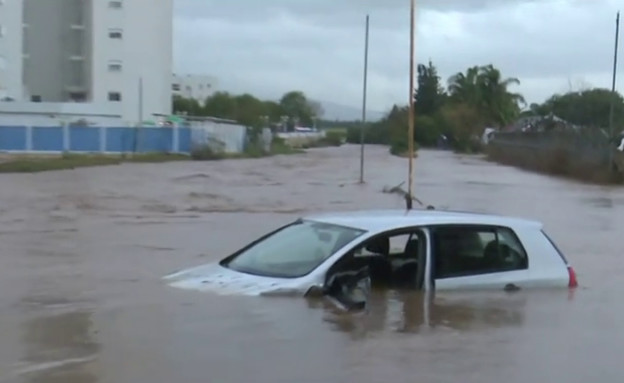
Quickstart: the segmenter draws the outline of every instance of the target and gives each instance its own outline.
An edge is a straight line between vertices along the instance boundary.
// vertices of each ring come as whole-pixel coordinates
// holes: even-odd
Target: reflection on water
[[[91,327],[91,314],[87,312],[70,312],[55,315],[36,317],[26,322],[23,326],[23,342],[25,346],[25,355],[23,359],[23,366],[16,373],[28,382],[35,383],[94,383],[99,379],[90,371],[99,350],[99,345],[93,338]]]
[[[369,308],[366,312],[354,313],[347,313],[335,307],[329,300],[317,299],[308,299],[309,308],[325,310],[324,321],[330,324],[333,330],[348,334],[353,339],[363,339],[376,333],[389,331],[403,333],[411,333],[416,334],[425,329],[443,328],[457,330],[467,330],[485,328],[517,327],[523,324],[525,306],[527,297],[523,295],[507,294],[495,298],[475,300],[470,298],[458,299],[450,299],[443,297],[434,297],[432,293],[428,293],[413,291],[394,291],[378,289],[372,292]]]

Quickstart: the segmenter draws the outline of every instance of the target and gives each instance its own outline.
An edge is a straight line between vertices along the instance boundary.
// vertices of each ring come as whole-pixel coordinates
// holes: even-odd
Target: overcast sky
[[[263,98],[277,98],[287,90],[302,90],[311,98],[357,107],[361,106],[365,15],[370,14],[369,76],[368,97],[370,110],[385,111],[395,103],[407,104],[409,71],[409,0],[175,0],[175,72],[214,75],[218,80],[218,88],[236,93],[248,92]],[[518,77],[522,83],[518,90],[531,102],[540,102],[554,93],[591,86],[610,87],[616,11],[624,6],[624,0],[417,0],[416,59],[420,62],[433,61],[444,81],[451,75],[472,65],[493,63],[507,77]],[[620,76],[617,89],[624,90],[624,77]]]

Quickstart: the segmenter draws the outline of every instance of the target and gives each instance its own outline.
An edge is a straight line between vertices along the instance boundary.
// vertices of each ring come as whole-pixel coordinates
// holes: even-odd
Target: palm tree
[[[509,78],[503,79],[500,71],[490,64],[485,66],[476,66],[469,68],[465,73],[458,73],[450,78],[448,84],[449,92],[453,101],[467,104],[477,109],[482,115],[486,123],[502,126],[508,123],[519,115],[521,105],[526,103],[522,95],[510,92],[508,88],[513,85],[519,85],[520,81],[516,78]]]
[[[477,65],[468,69],[465,74],[460,72],[449,78],[448,83],[448,92],[452,100],[459,102],[463,102],[474,105],[478,103],[481,98],[480,94],[479,83],[480,68]]]

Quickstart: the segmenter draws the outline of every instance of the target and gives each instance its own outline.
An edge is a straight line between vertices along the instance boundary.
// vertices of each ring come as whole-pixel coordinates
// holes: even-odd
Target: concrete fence
[[[595,166],[608,166],[610,152],[614,149],[606,136],[599,131],[586,130],[581,132],[570,131],[534,132],[517,132],[495,133],[489,143],[490,145],[504,150],[508,152],[514,152],[526,156],[535,156],[537,153],[542,154],[549,154],[555,152],[564,152],[576,161]]]
[[[246,136],[246,131],[244,127],[232,126],[213,127],[205,126],[183,127],[93,127],[67,126],[0,126],[0,152],[31,153],[59,153],[64,152],[87,153],[127,153],[134,152],[141,153],[156,152],[190,154],[193,149],[204,144],[209,141],[219,141],[224,143],[223,147],[226,152],[239,152],[243,150]]]
[[[325,137],[325,131],[321,131],[317,132],[283,132],[277,133],[277,136],[284,140],[287,145],[294,147],[301,147],[315,142],[320,140]]]

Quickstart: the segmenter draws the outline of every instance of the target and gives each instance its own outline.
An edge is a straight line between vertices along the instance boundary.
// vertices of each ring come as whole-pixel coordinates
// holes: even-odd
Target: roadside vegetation
[[[271,150],[267,152],[257,143],[250,143],[244,152],[232,154],[214,150],[208,146],[194,150],[191,155],[158,153],[131,153],[118,155],[65,153],[58,155],[8,155],[5,160],[0,159],[0,173],[32,173],[48,171],[73,169],[87,167],[118,165],[125,163],[160,163],[178,161],[203,161],[229,159],[259,158],[276,155],[283,155],[303,153],[303,150],[289,147],[280,139],[276,137],[272,143]]]
[[[567,93],[554,95],[541,104],[527,104],[523,96],[512,89],[521,83],[519,79],[506,77],[493,65],[474,66],[452,76],[443,84],[434,64],[430,61],[427,65],[419,64],[417,71],[417,87],[414,92],[415,108],[415,125],[414,138],[418,148],[449,148],[462,153],[476,153],[485,151],[481,139],[485,127],[500,128],[507,127],[521,117],[554,115],[576,125],[606,129],[609,124],[609,108],[614,97],[614,125],[618,131],[624,126],[624,99],[618,94],[612,94],[610,90],[585,87],[580,90],[571,89]],[[389,145],[391,153],[403,153],[407,147],[407,134],[409,109],[407,105],[394,105],[381,120],[366,124],[364,141],[368,144]],[[362,124],[358,121],[322,121],[318,124],[324,128],[344,128],[347,132],[347,143],[359,143]]]
[[[188,160],[188,156],[173,154],[151,153],[127,155],[78,154],[68,153],[64,153],[60,155],[11,155],[6,161],[0,160],[0,173],[30,173],[57,170],[72,169],[86,167],[114,165],[118,165],[124,163],[157,163]]]
[[[227,92],[217,92],[206,99],[203,105],[194,99],[189,99],[178,96],[173,97],[173,112],[178,114],[201,117],[214,117],[234,120],[245,126],[256,129],[267,127],[285,127],[292,130],[295,126],[304,126],[309,127],[313,126],[316,120],[322,116],[323,112],[320,103],[308,99],[302,91],[291,91],[286,93],[278,100],[261,100],[250,94],[233,95]]]

